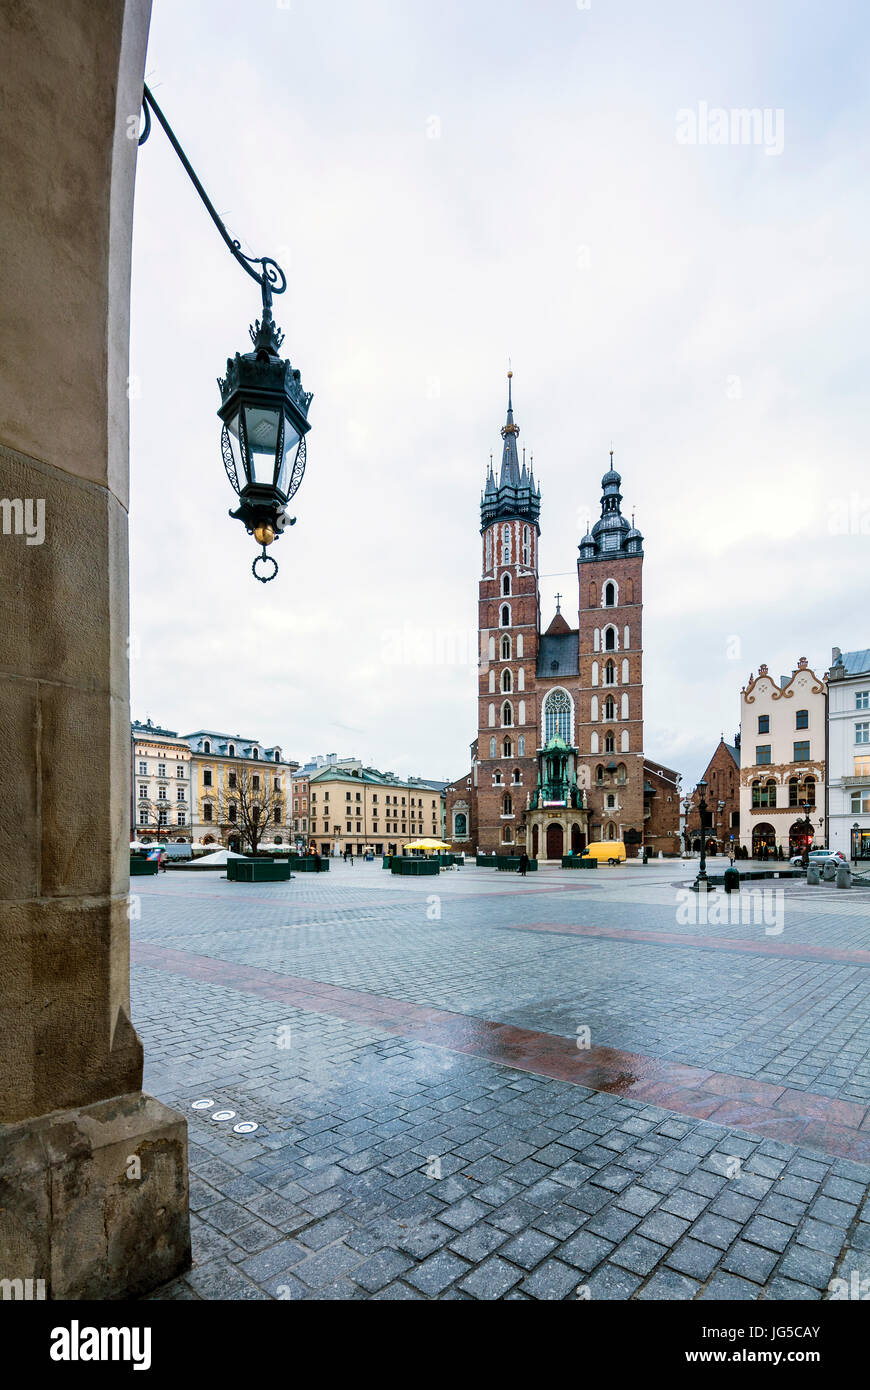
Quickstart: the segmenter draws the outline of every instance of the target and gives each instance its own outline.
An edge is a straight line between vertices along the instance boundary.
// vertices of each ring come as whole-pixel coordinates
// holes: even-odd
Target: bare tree
[[[285,789],[282,772],[264,763],[247,768],[235,769],[228,774],[226,785],[215,798],[217,809],[217,821],[224,835],[237,834],[242,844],[247,846],[252,854],[256,855],[260,844],[270,827],[284,828]]]

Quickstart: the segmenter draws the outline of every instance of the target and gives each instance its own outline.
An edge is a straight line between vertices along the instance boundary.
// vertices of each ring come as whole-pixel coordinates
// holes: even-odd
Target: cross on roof
[[[556,600],[556,610],[558,614],[562,610],[560,609],[561,593],[557,593],[555,596]]]

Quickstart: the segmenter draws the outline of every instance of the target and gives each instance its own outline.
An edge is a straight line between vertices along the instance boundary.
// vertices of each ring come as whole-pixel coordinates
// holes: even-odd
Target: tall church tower
[[[498,485],[490,466],[481,500],[482,571],[479,586],[479,678],[477,760],[474,766],[480,849],[508,851],[522,842],[520,830],[528,797],[534,791],[537,772],[536,753],[538,712],[535,680],[540,624],[538,565],[540,494],[532,473],[519,459],[517,444],[519,429],[513,418],[511,376],[508,372],[507,420],[501,431],[503,447]]]
[[[642,681],[642,589],[643,535],[621,514],[621,476],[613,467],[613,451],[610,468],[602,479],[601,517],[580,541],[578,565],[579,607],[579,677],[577,739],[583,760],[589,765],[589,840],[625,838],[627,844],[644,830],[644,779]]]

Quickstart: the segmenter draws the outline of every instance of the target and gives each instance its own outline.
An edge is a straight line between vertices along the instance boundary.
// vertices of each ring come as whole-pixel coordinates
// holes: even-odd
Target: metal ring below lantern
[[[252,564],[252,571],[255,577],[258,581],[264,583],[269,582],[277,576],[278,568],[277,561],[271,556],[267,554],[264,545],[262,554],[256,557]],[[257,572],[257,564],[264,562],[273,566],[271,574],[262,575]]]

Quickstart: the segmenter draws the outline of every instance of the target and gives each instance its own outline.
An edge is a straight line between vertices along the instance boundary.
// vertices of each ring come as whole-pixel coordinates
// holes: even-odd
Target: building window
[[[166,777],[166,763],[161,761],[158,765],[158,777]]]
[[[861,814],[870,813],[870,792],[866,791],[851,792],[851,814]]]
[[[771,745],[762,745],[756,747],[756,764],[761,765],[770,764],[771,760]]]
[[[788,782],[789,800],[789,807],[798,807],[800,800],[800,785],[798,777],[790,777]]]
[[[230,743],[228,747],[228,755],[231,757],[235,757],[236,753],[235,744]]]
[[[490,737],[490,758],[495,758],[497,755],[497,743],[495,737]]]
[[[856,709],[863,710],[870,708],[870,691],[856,691]]]
[[[776,784],[772,779],[763,784],[758,780],[752,783],[752,808],[776,808]]]
[[[807,729],[809,725],[808,710],[804,709],[796,710],[796,723],[795,727],[798,729]]]
[[[512,775],[512,781],[514,785],[519,785],[521,782],[521,774],[519,768],[514,768]]]
[[[176,774],[179,779],[185,777],[184,766],[181,762],[177,766]]]
[[[513,725],[513,711],[510,702],[505,701],[502,707],[502,715],[501,722],[503,727],[507,727]]]
[[[211,744],[209,740],[204,740],[203,745],[203,752],[207,754],[211,754]]]
[[[168,809],[160,809],[158,817],[158,824],[165,827],[168,823]]]
[[[253,774],[251,780],[252,791],[260,791],[260,778],[258,774]]]
[[[855,726],[855,742],[859,744],[865,744],[870,743],[870,722],[858,722]]]
[[[615,737],[613,732],[608,732],[605,736],[604,747],[604,751],[610,753],[615,752]]]
[[[572,740],[572,722],[573,706],[569,694],[563,689],[557,688],[549,691],[544,703],[544,744],[548,743],[553,737],[560,737],[565,743],[570,744]]]
[[[810,745],[809,741],[801,741],[793,743],[794,753],[793,762],[805,762],[810,760]]]
[[[511,641],[510,636],[504,635],[501,640],[501,660],[511,660]]]
[[[139,822],[140,826],[147,826],[149,822],[149,814],[147,809],[140,809],[139,814]]]
[[[614,582],[610,581],[604,586],[604,606],[611,607],[616,605],[616,588]]]
[[[162,801],[167,799],[167,791],[165,787],[160,787],[158,790],[158,799]]]
[[[502,756],[508,758],[512,756],[513,750],[512,740],[510,738],[506,738],[503,743]]]
[[[228,789],[236,789],[237,785],[237,775],[235,771],[230,771],[228,774]]]
[[[769,733],[770,729],[770,718],[767,714],[758,716],[758,733]]]
[[[816,786],[815,779],[811,777],[807,777],[804,782],[802,792],[801,801],[811,806],[815,806],[816,802]]]
[[[501,689],[503,693],[512,693],[512,675],[510,669],[506,669],[502,672],[501,681]]]
[[[608,722],[612,721],[615,716],[615,704],[612,696],[608,696],[604,704],[604,720]]]
[[[212,769],[207,769],[203,771],[203,787],[210,787],[213,785],[212,776]]]
[[[622,785],[626,783],[627,777],[626,767],[624,763],[620,763],[617,768],[617,782]]]
[[[854,757],[854,775],[860,777],[866,777],[870,776],[870,756],[863,755]]]
[[[502,564],[510,564],[511,558],[511,529],[509,525],[505,524],[502,529]]]
[[[501,606],[500,619],[500,624],[502,627],[506,627],[510,626],[510,610],[509,605],[505,604]]]
[[[203,820],[206,821],[211,822],[213,818],[213,809],[211,803],[204,803],[202,808],[203,812]]]
[[[180,785],[177,789],[177,802],[184,802],[186,799],[186,788]]]
[[[511,583],[509,573],[504,573],[502,579],[501,591],[503,596],[509,596],[511,593]]]
[[[525,567],[530,565],[531,542],[530,527],[524,524],[522,536],[522,562]]]
[[[511,795],[507,793],[503,796],[502,805],[502,815],[513,815],[513,804]]]
[[[147,761],[140,761],[138,766],[139,768],[139,776],[147,776]]]
[[[525,756],[525,735],[520,735],[518,739],[518,756]]]
[[[235,822],[237,818],[237,809],[235,803],[230,803],[228,807],[228,821]]]
[[[612,651],[616,650],[616,629],[611,626],[605,629],[604,636],[604,649],[608,651]]]
[[[186,825],[186,811],[182,810],[177,810],[177,825],[182,826]]]
[[[139,800],[148,800],[148,789],[147,785],[139,785]]]

